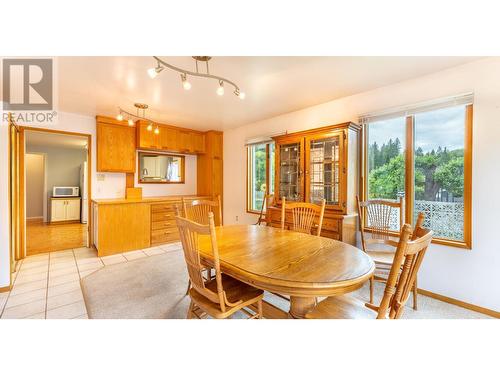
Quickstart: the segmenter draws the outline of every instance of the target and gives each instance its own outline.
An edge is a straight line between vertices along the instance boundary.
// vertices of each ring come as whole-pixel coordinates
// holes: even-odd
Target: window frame
[[[464,233],[463,240],[454,240],[442,238],[433,238],[432,243],[469,250],[472,250],[472,180],[473,114],[473,104],[465,104],[464,159],[464,192],[463,196],[464,206]],[[414,223],[414,197],[415,189],[414,178],[415,174],[414,170],[415,152],[414,144],[415,136],[415,114],[404,116],[406,128],[405,133],[405,182],[404,213],[405,223]],[[364,201],[368,199],[368,133],[369,122],[363,125],[363,155],[362,160],[363,164],[362,199]],[[393,231],[389,233],[395,237],[399,236],[398,232]],[[365,231],[370,231],[370,227],[365,227]]]
[[[246,212],[253,214],[260,214],[260,208],[257,210],[251,210],[251,195],[250,190],[251,184],[250,173],[252,169],[250,156],[251,148],[258,145],[266,144],[266,170],[265,175],[266,186],[268,190],[270,186],[270,162],[271,164],[270,155],[270,145],[274,143],[273,141],[262,142],[254,143],[246,145],[246,163],[247,167],[246,174]],[[265,213],[266,209],[262,212]],[[267,193],[269,195],[269,189]]]

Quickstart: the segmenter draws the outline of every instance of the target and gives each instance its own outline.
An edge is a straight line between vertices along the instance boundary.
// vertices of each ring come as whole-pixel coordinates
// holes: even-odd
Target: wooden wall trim
[[[479,306],[449,297],[432,292],[422,289],[418,288],[418,293],[438,300],[464,308],[470,310],[484,314],[496,318],[500,318],[500,312]]]

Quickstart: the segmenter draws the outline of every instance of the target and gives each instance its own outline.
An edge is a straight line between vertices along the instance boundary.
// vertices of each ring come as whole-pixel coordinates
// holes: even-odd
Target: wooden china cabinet
[[[266,219],[269,225],[279,227],[281,218],[281,200],[283,196],[288,201],[320,203],[322,199],[326,199],[326,207],[321,235],[352,244],[356,243],[357,212],[355,196],[359,194],[360,182],[361,127],[353,123],[343,123],[341,124],[273,137],[275,144],[275,205],[268,208]],[[286,222],[288,226],[291,222],[291,213],[286,213]]]

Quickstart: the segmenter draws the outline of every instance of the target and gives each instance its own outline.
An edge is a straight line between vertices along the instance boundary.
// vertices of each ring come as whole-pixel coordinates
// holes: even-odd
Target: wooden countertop
[[[150,203],[170,201],[179,201],[183,198],[188,199],[202,199],[209,198],[205,196],[191,195],[179,195],[175,196],[164,196],[148,197],[144,197],[140,199],[113,198],[101,199],[92,199],[92,202],[99,205],[120,204],[143,203]]]

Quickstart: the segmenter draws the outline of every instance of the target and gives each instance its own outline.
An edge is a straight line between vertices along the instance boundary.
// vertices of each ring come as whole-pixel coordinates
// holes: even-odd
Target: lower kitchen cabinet
[[[80,221],[81,197],[67,198],[58,198],[54,197],[50,199],[50,222],[76,221]]]

